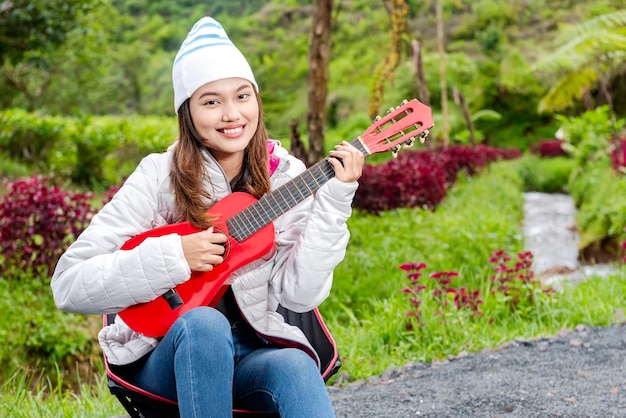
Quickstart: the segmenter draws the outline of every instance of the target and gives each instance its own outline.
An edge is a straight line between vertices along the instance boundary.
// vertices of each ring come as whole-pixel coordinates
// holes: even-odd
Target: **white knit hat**
[[[231,41],[220,23],[210,17],[204,17],[195,23],[180,48],[174,61],[172,74],[175,110],[176,114],[183,102],[190,97],[200,87],[209,82],[221,79],[234,77],[246,79],[252,83],[258,92],[258,87],[251,68],[244,56]]]

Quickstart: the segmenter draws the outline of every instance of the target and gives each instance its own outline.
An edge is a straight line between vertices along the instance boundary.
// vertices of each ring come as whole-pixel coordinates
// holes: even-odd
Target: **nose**
[[[229,122],[238,120],[240,116],[240,112],[238,107],[236,103],[232,102],[227,102],[223,104],[222,109],[223,110],[222,121]]]

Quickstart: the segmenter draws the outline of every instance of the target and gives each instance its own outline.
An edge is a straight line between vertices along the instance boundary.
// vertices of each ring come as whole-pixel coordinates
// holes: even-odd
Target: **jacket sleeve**
[[[313,196],[302,202],[279,218],[275,223],[278,234],[278,245],[272,273],[272,284],[278,291],[280,305],[296,312],[305,312],[318,306],[328,295],[332,286],[333,270],[344,258],[349,238],[349,232],[346,223],[352,212],[352,201],[358,186],[358,182],[346,183],[332,177]]]
[[[89,314],[100,314],[115,313],[134,304],[150,301],[189,278],[191,273],[183,254],[180,238],[177,234],[149,238],[131,250],[120,250],[121,246],[132,237],[165,222],[157,216],[158,187],[161,181],[158,177],[157,157],[146,157],[111,200],[95,215],[90,224],[60,258],[53,274],[51,285],[57,308],[67,311]]]

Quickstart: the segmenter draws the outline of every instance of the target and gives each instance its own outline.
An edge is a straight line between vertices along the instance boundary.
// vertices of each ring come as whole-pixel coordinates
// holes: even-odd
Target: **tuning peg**
[[[415,137],[411,137],[406,141],[405,142],[405,147],[412,147],[414,145],[415,141]]]
[[[419,138],[421,143],[423,144],[425,142],[426,138],[429,134],[429,130],[426,130],[421,133],[420,134],[420,138]]]
[[[389,114],[395,111],[396,110],[392,107],[385,113]]]
[[[392,155],[393,158],[397,158],[399,152],[401,148],[401,145],[396,145],[391,148],[391,150],[390,148]]]
[[[401,104],[401,105],[405,105],[408,104],[408,100],[406,99],[404,99]]]
[[[377,122],[381,120],[383,118],[379,115],[378,115],[374,118],[374,122]]]

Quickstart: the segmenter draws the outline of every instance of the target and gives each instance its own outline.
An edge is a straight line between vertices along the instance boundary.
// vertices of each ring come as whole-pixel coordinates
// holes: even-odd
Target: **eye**
[[[248,99],[251,95],[250,93],[241,93],[240,95],[239,93],[238,99],[240,100],[244,100]]]
[[[206,105],[213,106],[218,104],[218,101],[214,99],[210,99],[212,100],[206,100],[204,104]]]

